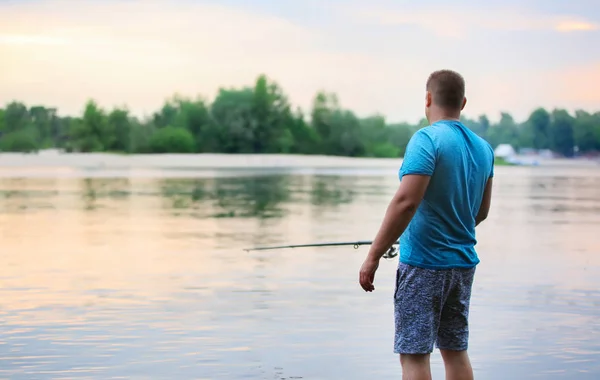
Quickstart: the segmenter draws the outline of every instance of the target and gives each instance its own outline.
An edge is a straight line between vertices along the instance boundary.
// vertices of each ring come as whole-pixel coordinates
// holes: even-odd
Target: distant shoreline
[[[402,158],[377,158],[311,155],[273,154],[133,154],[129,155],[108,153],[68,153],[46,152],[42,151],[38,153],[0,153],[0,169],[25,169],[40,168],[104,170],[125,169],[141,169],[168,170],[172,169],[187,170],[193,169],[204,170],[235,169],[339,169],[373,169],[382,170],[399,168],[402,162]],[[600,169],[600,161],[584,159],[552,159],[523,156],[518,158],[526,162],[536,161],[539,166],[547,167],[551,166],[596,167]],[[497,165],[505,167],[513,165]]]
[[[335,167],[340,168],[396,167],[402,163],[402,158],[378,158],[313,155],[289,154],[222,154],[218,153],[194,154],[125,154],[103,153],[47,153],[42,152],[32,154],[22,153],[0,153],[0,167],[60,167],[100,169],[147,168],[155,169],[186,168],[209,169],[260,168],[300,168],[304,167],[317,168]]]

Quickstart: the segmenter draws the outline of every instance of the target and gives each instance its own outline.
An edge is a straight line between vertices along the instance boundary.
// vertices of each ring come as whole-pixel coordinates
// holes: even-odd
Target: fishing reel
[[[391,259],[399,255],[399,249],[393,246],[389,248],[389,249],[382,257],[386,259]]]

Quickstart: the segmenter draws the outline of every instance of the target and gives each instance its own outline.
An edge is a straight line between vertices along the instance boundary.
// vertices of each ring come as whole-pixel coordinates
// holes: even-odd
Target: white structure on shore
[[[502,159],[507,159],[516,155],[516,152],[512,145],[508,144],[499,144],[496,148],[494,152],[495,157],[504,158]]]

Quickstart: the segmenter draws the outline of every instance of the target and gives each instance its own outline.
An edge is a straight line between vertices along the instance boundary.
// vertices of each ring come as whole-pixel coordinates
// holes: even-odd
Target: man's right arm
[[[475,219],[475,225],[477,226],[487,218],[489,212],[491,201],[492,189],[493,177],[490,177],[487,182],[482,199],[482,201],[477,215]]]

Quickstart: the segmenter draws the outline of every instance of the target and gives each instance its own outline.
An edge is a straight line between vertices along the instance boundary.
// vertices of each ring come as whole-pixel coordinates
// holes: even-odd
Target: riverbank
[[[254,168],[384,168],[396,167],[403,162],[401,158],[388,159],[382,158],[357,158],[337,156],[270,154],[136,154],[130,155],[103,153],[43,153],[33,154],[4,153],[0,154],[0,167],[42,167],[100,169],[123,169],[136,168],[159,169],[221,169]]]
[[[98,170],[115,169],[245,169],[252,168],[261,169],[278,168],[307,169],[311,168],[322,169],[332,168],[339,169],[383,169],[398,168],[402,162],[402,158],[360,158],[336,156],[272,154],[142,154],[128,155],[104,153],[60,153],[52,151],[33,154],[9,153],[0,153],[0,168],[21,168],[94,169]],[[539,166],[571,166],[600,167],[600,161],[572,159],[543,159],[535,158]],[[497,166],[504,166],[502,162],[497,161]],[[527,161],[527,156],[522,158]]]

